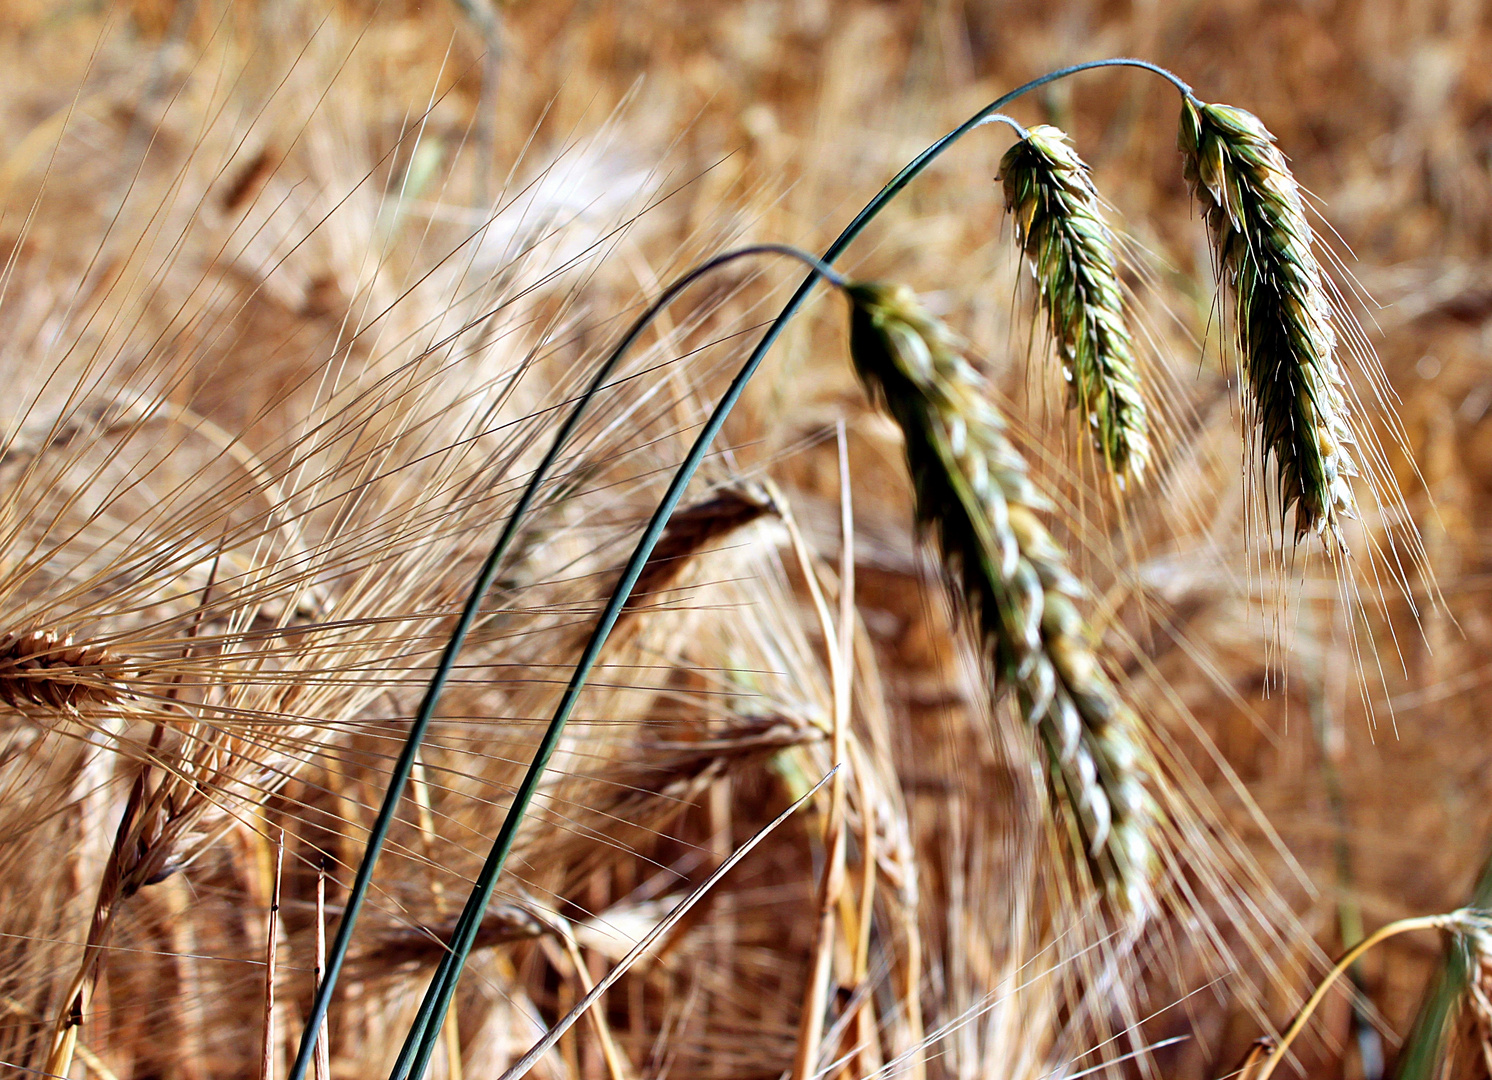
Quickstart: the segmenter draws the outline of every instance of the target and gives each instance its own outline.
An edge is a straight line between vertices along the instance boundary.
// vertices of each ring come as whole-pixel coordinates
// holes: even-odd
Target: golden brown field
[[[139,1080],[285,1079],[388,781],[473,580],[561,422],[633,319],[690,266],[748,242],[822,250],[897,170],[992,99],[1056,67],[1109,56],[1144,57],[1269,126],[1303,190],[1336,321],[1357,515],[1295,540],[1253,426],[1283,409],[1281,441],[1297,437],[1298,409],[1252,384],[1229,279],[1260,252],[1252,232],[1222,261],[1208,241],[1238,197],[1206,219],[1177,151],[1177,90],[1134,68],[1088,71],[1039,89],[1006,110],[1022,125],[1061,127],[1090,167],[1099,202],[1071,188],[1063,212],[1111,243],[1150,460],[1120,485],[1062,384],[1060,323],[1030,268],[1041,220],[1009,212],[1011,128],[980,127],[912,183],[834,265],[848,277],[910,286],[929,315],[863,307],[852,339],[845,300],[821,285],[753,378],[641,575],[527,814],[430,1059],[431,1078],[500,1078],[608,974],[615,983],[530,1066],[535,1078],[1030,1077],[1492,1076],[1492,933],[1480,914],[1406,928],[1365,951],[1282,1054],[1271,1047],[1344,951],[1397,920],[1492,907],[1492,519],[1492,12],[1473,0],[822,1],[2,2],[0,19],[0,1065],[8,1075]],[[497,571],[419,752],[333,996],[314,1077],[388,1076],[484,859],[596,620],[674,469],[805,268],[770,253],[733,261],[684,291],[643,333],[585,415]],[[931,350],[926,456],[953,477],[916,473],[915,382],[868,348],[870,317],[894,320]],[[1014,580],[1038,598],[1025,641],[998,588]],[[998,488],[960,533],[961,480]],[[1056,670],[1059,698],[1041,715],[1037,672]],[[1300,332],[1315,316],[1282,300],[1278,320]]]

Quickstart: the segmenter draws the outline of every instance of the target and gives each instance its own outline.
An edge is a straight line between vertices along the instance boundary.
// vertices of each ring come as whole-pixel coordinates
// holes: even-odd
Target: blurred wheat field
[[[650,930],[838,763],[837,782],[768,834],[532,1068],[544,1077],[1236,1076],[1256,1039],[1281,1032],[1336,956],[1385,923],[1467,905],[1492,849],[1486,541],[1492,456],[1492,14],[1468,0],[1296,4],[863,2],[231,3],[36,4],[0,8],[0,612],[0,1065],[16,1075],[176,1078],[285,1077],[315,985],[319,937],[335,924],[417,703],[482,559],[561,418],[631,319],[686,267],[740,242],[783,241],[819,251],[903,163],[990,99],[1054,67],[1109,55],[1143,56],[1267,122],[1320,215],[1337,285],[1381,360],[1402,427],[1359,386],[1402,500],[1364,508],[1345,575],[1311,543],[1281,544],[1253,479],[1235,365],[1211,256],[1176,153],[1176,98],[1139,72],[1092,71],[1041,90],[1012,111],[1070,132],[1124,237],[1119,270],[1152,412],[1148,480],[1120,493],[1072,416],[996,175],[1010,132],[977,131],[907,191],[838,264],[847,274],[908,284],[966,341],[1054,509],[1052,527],[1088,588],[1097,647],[1143,721],[1160,807],[1154,906],[1135,918],[1115,912],[1051,826],[1041,764],[1008,696],[991,705],[932,548],[918,545],[900,435],[857,385],[839,297],[813,300],[753,381],[643,575],[520,835],[431,1064],[437,1078],[501,1076]],[[694,287],[651,328],[584,420],[485,604],[417,763],[330,1012],[325,1069],[335,1078],[387,1074],[522,772],[632,543],[736,366],[797,281],[800,267],[766,258],[736,263]],[[1322,1006],[1282,1068],[1355,1079],[1404,1074],[1398,1060],[1445,943],[1417,932],[1375,947]],[[1488,1075],[1486,997],[1462,1010],[1442,1076]],[[1418,536],[1440,593],[1413,570]]]

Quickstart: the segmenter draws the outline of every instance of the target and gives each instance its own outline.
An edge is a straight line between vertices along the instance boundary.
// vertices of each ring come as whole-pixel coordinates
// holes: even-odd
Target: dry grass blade
[[[1232,286],[1236,300],[1236,330],[1264,456],[1276,461],[1280,517],[1295,506],[1295,536],[1312,533],[1341,542],[1341,522],[1357,510],[1349,479],[1359,471],[1349,450],[1354,441],[1339,367],[1329,297],[1299,188],[1272,135],[1253,114],[1230,106],[1200,103],[1188,97],[1183,104],[1179,140],[1189,184],[1203,206],[1220,275]]]
[[[1088,630],[1073,601],[1083,592],[1062,551],[1039,519],[1049,505],[1033,484],[1024,460],[1005,434],[1004,420],[991,403],[980,377],[957,351],[950,332],[926,312],[906,288],[860,283],[848,289],[852,302],[851,348],[855,365],[866,386],[892,414],[904,433],[920,524],[938,535],[956,595],[975,623],[995,679],[1018,690],[1022,715],[1037,733],[1049,759],[1055,802],[1069,814],[1066,826],[1077,847],[1087,853],[1099,880],[1120,902],[1137,911],[1145,905],[1155,858],[1151,833],[1155,805],[1146,788],[1147,756],[1136,731],[1137,719],[1112,684],[1088,640]]]
[[[280,911],[283,877],[284,835],[282,829],[276,841],[274,876],[269,908],[266,919],[265,970],[264,978],[265,996],[263,1015],[263,1037],[259,1072],[260,1080],[274,1080],[277,1072],[275,1062],[277,1047],[276,1022],[276,989],[278,946],[280,931]]]
[[[1023,250],[1030,259],[1070,391],[1069,406],[1080,409],[1098,450],[1121,485],[1142,479],[1150,454],[1148,422],[1131,336],[1125,321],[1112,234],[1101,217],[1100,202],[1085,162],[1075,153],[1065,132],[1043,124],[1033,128],[1005,154],[1000,167],[1006,203]]]
[[[152,795],[149,785],[151,769],[142,769],[132,787],[99,883],[83,957],[52,1027],[46,1072],[64,1076],[68,1073],[97,984],[101,966],[117,916],[123,904],[143,887],[169,872],[165,864],[173,846],[167,839],[171,801],[160,797],[173,787],[169,782],[159,785]]]

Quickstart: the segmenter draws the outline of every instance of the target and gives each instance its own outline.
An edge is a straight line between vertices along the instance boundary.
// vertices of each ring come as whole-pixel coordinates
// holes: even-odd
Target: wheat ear
[[[675,586],[693,558],[730,534],[773,512],[771,500],[765,493],[739,488],[727,488],[712,498],[682,509],[674,514],[632,590],[625,609],[629,613],[658,603],[658,594]]]
[[[1253,114],[1230,106],[1201,103],[1189,97],[1183,103],[1179,136],[1187,180],[1205,212],[1220,276],[1232,286],[1236,300],[1235,326],[1264,455],[1276,461],[1281,516],[1295,506],[1295,536],[1312,533],[1341,542],[1341,522],[1356,510],[1349,478],[1358,472],[1350,452],[1354,440],[1347,415],[1328,295],[1298,186],[1271,134]]]
[[[1087,164],[1075,153],[1066,134],[1053,126],[1034,126],[1004,155],[1000,166],[1005,198],[1022,249],[1030,259],[1070,391],[1069,406],[1081,409],[1098,449],[1121,485],[1141,479],[1150,455],[1147,413],[1141,392],[1131,336],[1126,325],[1111,232],[1105,224]]]
[[[927,313],[905,287],[858,283],[846,289],[852,303],[851,353],[861,380],[903,429],[920,526],[938,535],[954,594],[977,628],[994,679],[1017,690],[1021,711],[1045,747],[1055,804],[1068,814],[1066,825],[1086,852],[1097,877],[1118,900],[1136,910],[1143,906],[1156,857],[1151,843],[1156,807],[1145,786],[1148,762],[1134,715],[1104,671],[1074,600],[1083,594],[1064,553],[1040,520],[1049,505],[1033,484],[1025,460],[1006,435],[1003,417],[991,402],[982,379],[958,351],[951,333]]]
[[[122,685],[123,667],[107,648],[94,644],[75,644],[71,634],[61,637],[50,631],[33,631],[0,633],[0,701],[16,708],[27,706],[49,707],[58,709],[86,704],[117,704],[127,695]]]

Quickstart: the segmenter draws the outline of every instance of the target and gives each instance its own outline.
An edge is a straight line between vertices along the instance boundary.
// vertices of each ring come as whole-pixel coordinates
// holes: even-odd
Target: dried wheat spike
[[[1299,189],[1270,132],[1250,113],[1230,106],[1200,103],[1189,97],[1183,104],[1179,140],[1189,184],[1203,207],[1220,275],[1232,286],[1236,299],[1235,324],[1265,459],[1273,455],[1277,466],[1281,515],[1295,506],[1295,536],[1314,532],[1341,544],[1341,522],[1356,510],[1349,478],[1358,472],[1349,450],[1354,441],[1348,419],[1328,296]]]
[[[674,586],[691,559],[717,541],[773,512],[771,501],[765,493],[741,487],[725,489],[710,499],[681,509],[674,514],[635,584],[627,605],[628,610],[657,602],[657,593]]]
[[[57,708],[117,703],[124,695],[120,682],[122,672],[120,663],[103,646],[74,644],[72,636],[61,637],[50,631],[33,631],[19,633],[8,632],[0,636],[0,700],[13,707],[38,706]]]
[[[1017,238],[1031,262],[1070,390],[1068,406],[1081,409],[1096,446],[1120,484],[1141,479],[1150,454],[1148,423],[1130,334],[1125,321],[1111,232],[1102,219],[1099,199],[1087,167],[1060,129],[1044,125],[1033,128],[1005,154],[1000,167],[1006,203],[1014,221]]]
[[[984,382],[959,352],[949,330],[929,315],[905,287],[858,283],[847,290],[852,302],[851,351],[860,379],[902,428],[916,497],[918,524],[939,537],[953,594],[977,628],[994,680],[1017,689],[1021,712],[1037,733],[1048,759],[1055,804],[1100,880],[1115,898],[1135,911],[1144,907],[1156,858],[1152,844],[1157,808],[1146,787],[1149,759],[1137,729],[1138,721],[1104,671],[1074,600],[1084,591],[1067,566],[1066,555],[1040,521],[1049,505],[1033,485],[1026,462],[1006,435],[1004,419],[989,399]]]

